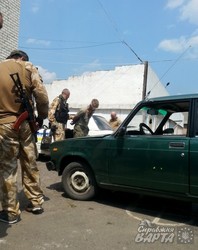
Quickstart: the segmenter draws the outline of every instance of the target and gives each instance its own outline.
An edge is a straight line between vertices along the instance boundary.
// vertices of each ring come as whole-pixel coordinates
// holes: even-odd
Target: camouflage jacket
[[[0,98],[0,124],[14,122],[17,118],[23,111],[22,104],[15,101],[19,98],[17,95],[17,90],[11,77],[10,78],[10,74],[18,73],[22,83],[25,91],[29,99],[32,104],[36,108],[39,118],[43,119],[47,118],[48,112],[49,101],[48,96],[46,89],[43,84],[42,80],[35,66],[31,62],[27,62],[19,60],[12,59],[8,59],[0,62],[0,91],[2,98]]]
[[[89,120],[93,114],[95,112],[93,111],[90,112],[88,109],[82,109],[78,111],[78,113],[74,116],[73,120],[73,124],[78,125],[80,125],[84,127],[88,127]]]
[[[65,99],[61,96],[63,95],[59,95],[53,100],[50,106],[48,114],[48,120],[49,120],[51,124],[60,123],[66,124],[68,119],[69,119],[69,106]]]

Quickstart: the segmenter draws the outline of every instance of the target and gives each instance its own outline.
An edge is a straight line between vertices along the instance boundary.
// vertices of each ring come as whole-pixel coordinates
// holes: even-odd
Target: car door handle
[[[183,142],[170,142],[169,144],[169,148],[184,148],[185,147],[185,143]]]

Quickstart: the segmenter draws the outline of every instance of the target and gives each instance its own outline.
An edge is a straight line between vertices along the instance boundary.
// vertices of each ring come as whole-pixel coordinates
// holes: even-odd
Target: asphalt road
[[[25,211],[25,207],[28,202],[24,196],[21,185],[20,176],[20,171],[18,176],[19,196],[22,212],[21,216],[22,220],[18,223],[13,225],[8,225],[0,222],[0,249],[4,250],[45,250],[49,249],[92,250],[109,250],[154,249],[197,249],[198,239],[198,207],[184,202],[173,201],[118,192],[102,191],[97,198],[92,201],[86,202],[71,200],[64,195],[61,183],[61,179],[56,172],[48,172],[43,161],[38,161],[41,174],[42,186],[45,194],[44,213],[40,215],[34,215]]]

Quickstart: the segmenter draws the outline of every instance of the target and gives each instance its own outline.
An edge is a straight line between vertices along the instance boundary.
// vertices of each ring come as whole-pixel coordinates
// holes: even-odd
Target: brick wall
[[[0,60],[4,59],[9,55],[11,51],[18,48],[18,40],[19,30],[20,10],[20,0],[0,0],[0,12],[2,12],[4,18],[4,22],[3,27],[0,31]]]

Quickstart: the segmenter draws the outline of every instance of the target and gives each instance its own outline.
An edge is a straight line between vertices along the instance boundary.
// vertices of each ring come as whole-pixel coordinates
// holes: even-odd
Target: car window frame
[[[194,117],[197,117],[197,122],[198,120],[198,111],[197,112],[197,116],[194,114],[193,116],[192,113],[193,107],[194,106],[196,105],[197,109],[198,109],[198,99],[192,99],[188,98],[188,99],[183,98],[185,99],[169,100],[165,100],[153,102],[154,101],[145,101],[139,102],[131,112],[127,118],[123,121],[122,126],[120,126],[119,130],[116,131],[115,136],[124,136],[126,132],[127,126],[130,122],[137,114],[142,108],[146,106],[155,107],[161,105],[174,105],[178,103],[188,103],[188,119],[187,123],[188,125],[185,137],[194,136],[195,132],[193,135],[191,128],[194,122]],[[159,127],[158,127],[153,135],[160,135],[160,130],[167,121],[173,112],[171,113],[167,113]],[[198,135],[198,125],[197,127],[197,137]],[[181,112],[183,111],[178,111]],[[147,135],[142,135],[145,136]]]

